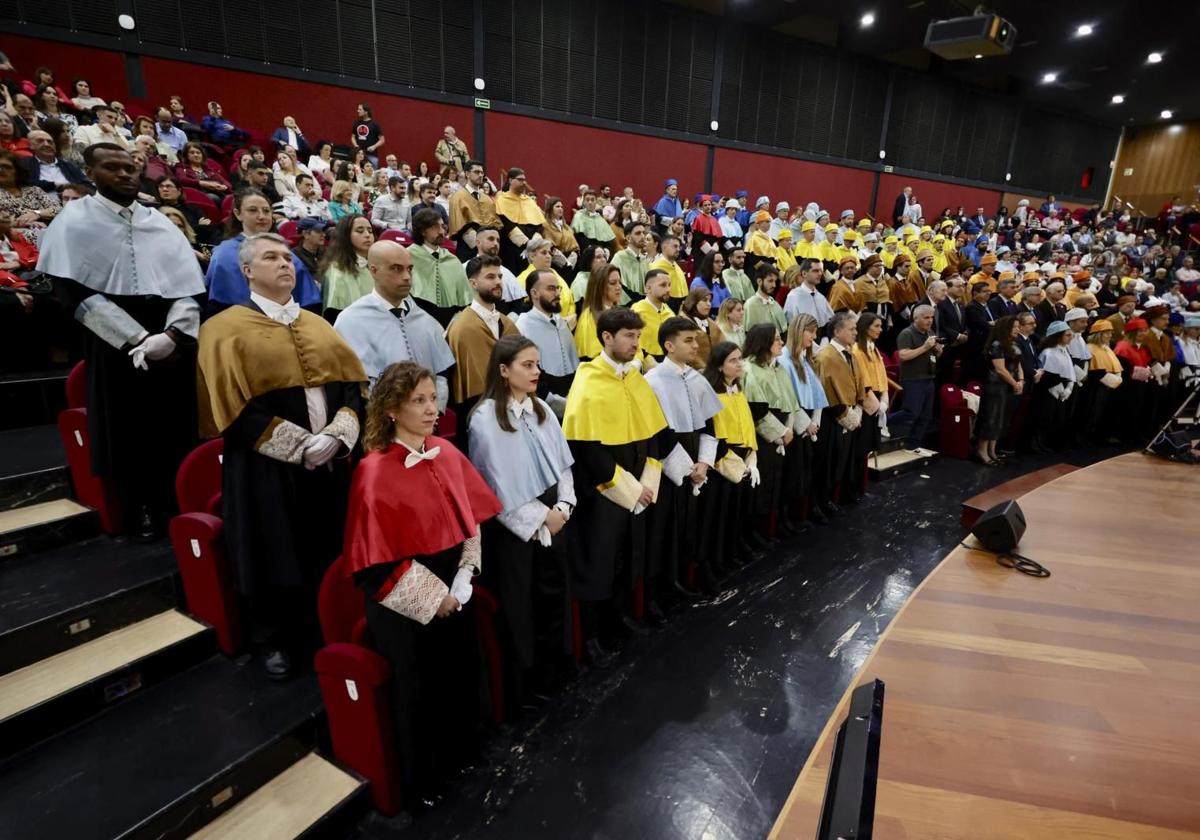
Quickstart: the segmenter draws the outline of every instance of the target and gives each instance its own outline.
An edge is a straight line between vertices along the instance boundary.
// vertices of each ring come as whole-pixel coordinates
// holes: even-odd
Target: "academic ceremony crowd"
[[[96,99],[83,79],[64,92],[43,67],[30,87],[7,93],[0,126],[0,260],[6,356],[65,348],[85,361],[94,472],[111,479],[137,533],[153,538],[170,514],[176,467],[201,438],[224,438],[222,514],[229,556],[267,673],[285,679],[317,643],[316,586],[335,561],[362,591],[373,645],[396,666],[397,740],[408,790],[427,796],[478,746],[478,655],[471,593],[478,582],[497,597],[507,688],[515,707],[559,689],[573,672],[574,603],[586,665],[605,668],[623,639],[664,622],[669,607],[710,596],[776,541],[838,517],[864,495],[868,455],[894,434],[916,449],[932,434],[939,385],[979,383],[974,456],[985,464],[1082,440],[1144,445],[1200,376],[1200,274],[1182,249],[1100,207],[1068,214],[1051,195],[1040,207],[928,213],[907,188],[887,220],[764,196],[684,196],[673,179],[653,202],[581,184],[577,197],[536,197],[523,169],[506,169],[499,190],[449,126],[434,150],[438,166],[427,174],[382,151],[386,135],[362,103],[345,148],[308,140],[290,116],[261,150],[212,103],[198,123],[176,97],[152,116],[131,119],[118,104]]]

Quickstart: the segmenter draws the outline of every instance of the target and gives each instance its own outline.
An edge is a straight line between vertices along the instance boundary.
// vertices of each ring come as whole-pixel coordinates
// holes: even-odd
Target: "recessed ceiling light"
[[[860,25],[865,28],[872,26],[875,21],[875,15],[871,12],[863,14],[860,20]]]
[[[1170,109],[1165,109],[1161,111],[1160,116],[1163,119],[1170,119],[1173,117],[1173,113]]]
[[[1084,37],[1093,34],[1093,27],[1088,24],[1082,24],[1077,27],[1076,34],[1077,36]]]
[[[1058,77],[1057,73],[1053,72],[1048,72],[1043,74],[1042,79],[1042,83],[1052,83],[1056,81]]]
[[[974,58],[978,60],[983,58],[982,54],[975,54]]]
[[[1112,96],[1111,102],[1114,104],[1122,104],[1125,99],[1123,94],[1117,94]]]
[[[1163,58],[1162,54],[1158,52],[1150,52],[1147,57],[1147,62],[1149,63],[1156,64],[1161,62]]]

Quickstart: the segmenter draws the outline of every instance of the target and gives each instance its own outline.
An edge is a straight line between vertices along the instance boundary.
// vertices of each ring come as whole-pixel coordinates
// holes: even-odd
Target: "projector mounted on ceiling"
[[[997,15],[978,10],[975,15],[930,22],[926,34],[924,46],[933,53],[947,60],[971,59],[976,57],[1006,55],[1012,51],[1017,39],[1017,29],[1013,24]]]

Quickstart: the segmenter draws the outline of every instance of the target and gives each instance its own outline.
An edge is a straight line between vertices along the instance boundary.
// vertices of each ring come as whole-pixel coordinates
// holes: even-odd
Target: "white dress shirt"
[[[250,300],[257,305],[268,318],[284,325],[291,325],[300,315],[299,305],[291,298],[284,306],[251,290]],[[328,421],[326,396],[322,387],[305,388],[305,397],[311,432],[318,433],[327,425]]]

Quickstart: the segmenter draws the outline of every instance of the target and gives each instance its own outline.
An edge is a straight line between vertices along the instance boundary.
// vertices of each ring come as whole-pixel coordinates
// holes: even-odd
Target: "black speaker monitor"
[[[1015,500],[1010,500],[991,507],[980,516],[971,532],[984,549],[996,553],[1002,553],[1014,550],[1026,530],[1026,521],[1023,513]]]

